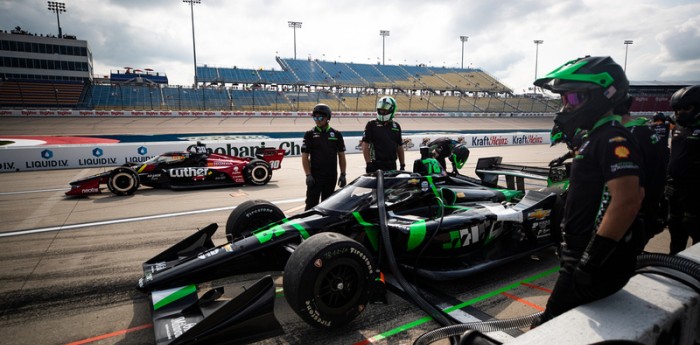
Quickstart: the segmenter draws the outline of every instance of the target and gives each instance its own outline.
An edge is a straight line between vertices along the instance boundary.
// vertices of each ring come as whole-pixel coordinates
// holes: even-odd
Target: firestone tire
[[[369,251],[358,242],[338,233],[326,232],[314,235],[301,243],[290,257],[284,269],[283,284],[285,298],[295,313],[310,325],[323,329],[338,328],[348,324],[364,310],[369,300],[369,287],[372,281],[375,265]]]
[[[139,179],[137,174],[133,169],[121,167],[116,169],[111,172],[107,183],[108,189],[114,194],[120,196],[125,196],[133,194],[139,187]]]
[[[230,241],[241,236],[249,236],[255,230],[271,223],[276,222],[285,218],[285,214],[276,205],[264,200],[249,200],[242,203],[231,212],[226,223],[226,233],[227,237]]]
[[[244,169],[244,178],[247,183],[253,185],[261,186],[266,184],[270,181],[272,174],[272,170],[267,162],[263,160],[255,159],[250,162]]]

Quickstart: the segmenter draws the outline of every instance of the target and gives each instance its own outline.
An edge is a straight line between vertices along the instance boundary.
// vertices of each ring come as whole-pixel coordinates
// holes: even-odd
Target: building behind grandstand
[[[192,87],[170,85],[166,74],[147,69],[124,67],[111,71],[109,76],[97,77],[93,75],[93,58],[87,42],[68,35],[61,37],[32,34],[18,27],[8,32],[0,32],[0,108],[55,108],[117,110],[209,110],[232,111],[304,111],[319,103],[327,103],[337,111],[359,112],[373,111],[377,99],[386,93],[396,98],[400,106],[399,111],[410,112],[479,112],[502,113],[544,113],[556,111],[560,106],[560,100],[539,93],[517,94],[486,71],[478,68],[456,68],[400,65],[362,64],[333,61],[287,59],[276,57],[280,70],[271,70],[224,67],[197,66],[197,83]],[[635,98],[632,110],[636,112],[670,111],[669,100],[673,91],[693,83],[632,82],[631,93]]]

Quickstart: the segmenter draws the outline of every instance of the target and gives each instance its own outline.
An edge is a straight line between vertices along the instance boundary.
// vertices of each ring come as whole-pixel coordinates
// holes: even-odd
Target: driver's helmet
[[[555,117],[554,121],[565,135],[572,139],[577,129],[590,130],[598,119],[619,105],[628,100],[629,82],[621,66],[613,61],[611,57],[595,57],[588,56],[567,62],[544,77],[536,80],[533,85],[547,89],[560,95],[562,100],[562,107]]]
[[[377,109],[377,120],[381,122],[386,122],[392,120],[396,111],[397,105],[396,101],[393,97],[389,96],[384,96],[378,100],[376,107]]]
[[[457,169],[461,169],[467,161],[469,156],[470,152],[465,144],[460,144],[455,146],[452,153],[451,160]]]
[[[671,98],[671,106],[675,113],[675,119],[678,124],[682,126],[695,126],[700,125],[700,85],[695,85],[682,88],[676,91]]]
[[[332,113],[330,108],[327,104],[319,103],[313,108],[312,113],[312,117],[320,116],[327,117],[329,121],[331,119],[331,115]]]

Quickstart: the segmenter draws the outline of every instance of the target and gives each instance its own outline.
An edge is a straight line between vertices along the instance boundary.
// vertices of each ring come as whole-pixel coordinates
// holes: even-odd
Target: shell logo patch
[[[630,153],[629,149],[625,146],[619,146],[615,148],[614,153],[618,158],[625,158],[629,157]]]

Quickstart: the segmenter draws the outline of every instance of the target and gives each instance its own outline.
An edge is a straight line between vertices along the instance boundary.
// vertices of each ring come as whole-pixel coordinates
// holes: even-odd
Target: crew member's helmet
[[[564,134],[561,130],[558,124],[555,123],[550,133],[550,141],[551,145],[549,146],[553,146],[562,142],[565,142],[565,138],[566,139]]]
[[[655,122],[663,122],[667,121],[667,119],[664,113],[660,112],[659,112],[653,116],[652,121]]]
[[[312,113],[312,117],[321,116],[327,117],[330,121],[331,117],[331,110],[329,106],[325,104],[321,103],[319,103],[313,108]]]
[[[536,80],[533,84],[561,95],[562,101],[562,107],[555,117],[554,122],[559,125],[560,129],[567,137],[572,139],[577,129],[590,130],[597,120],[617,106],[628,100],[629,82],[621,66],[616,63],[609,57],[593,57],[587,56],[566,63],[548,74],[544,77]]]
[[[700,85],[695,85],[682,88],[676,91],[671,98],[671,106],[675,113],[676,122],[682,126],[695,126],[700,125]]]
[[[452,154],[451,159],[457,169],[461,169],[467,161],[470,154],[469,150],[465,144],[460,144],[455,146]]]
[[[376,108],[377,108],[377,121],[384,122],[392,120],[396,111],[397,105],[396,101],[393,97],[389,96],[384,96],[378,100]]]

